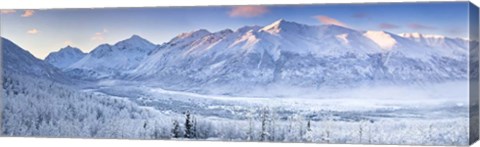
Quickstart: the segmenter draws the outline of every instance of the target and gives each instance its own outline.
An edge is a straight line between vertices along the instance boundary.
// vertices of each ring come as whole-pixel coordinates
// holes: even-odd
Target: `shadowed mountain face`
[[[34,56],[27,51],[21,48],[9,40],[4,38],[1,38],[2,59],[2,63],[3,73],[8,75],[9,74],[16,74],[27,75],[32,76],[38,78],[43,78],[60,82],[64,83],[70,81],[64,75],[62,71],[43,61],[34,57]]]

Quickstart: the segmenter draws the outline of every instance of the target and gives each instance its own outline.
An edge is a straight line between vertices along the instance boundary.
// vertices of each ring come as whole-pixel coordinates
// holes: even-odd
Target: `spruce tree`
[[[261,130],[262,128],[261,135],[261,141],[267,141],[269,135],[268,130],[268,117],[267,112],[268,114],[266,107],[263,111],[262,116],[262,124],[261,128],[262,126]]]
[[[171,134],[172,132],[172,137],[175,138],[180,138],[181,136],[181,130],[179,122],[176,120],[174,120],[173,123],[173,128]]]
[[[191,118],[190,112],[188,110],[185,114],[185,132],[184,137],[187,138],[191,138],[193,137],[192,133],[193,135],[193,124]]]

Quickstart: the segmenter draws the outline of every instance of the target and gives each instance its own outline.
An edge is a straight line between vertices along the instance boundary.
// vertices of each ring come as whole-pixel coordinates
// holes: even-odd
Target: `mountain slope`
[[[23,49],[9,40],[4,38],[1,38],[2,60],[3,73],[8,75],[9,74],[18,74],[27,75],[39,78],[43,78],[61,82],[66,82],[68,81],[60,70],[41,60],[36,58],[31,54],[27,51]]]
[[[83,53],[80,49],[74,47],[68,46],[66,47],[59,50],[60,51],[50,53],[45,59],[46,62],[49,63],[54,66],[61,69],[68,67],[72,64],[78,61],[83,58],[86,54],[87,53]]]
[[[404,34],[400,34],[400,36],[407,38],[420,44],[425,45],[432,48],[435,52],[439,52],[442,56],[452,58],[465,58],[468,53],[468,40],[466,40],[458,38],[451,38],[439,35],[432,35],[416,33],[402,33]]]

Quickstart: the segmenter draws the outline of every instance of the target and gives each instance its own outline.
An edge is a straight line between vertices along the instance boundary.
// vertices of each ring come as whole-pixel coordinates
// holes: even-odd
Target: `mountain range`
[[[6,70],[21,70],[26,73],[50,77],[57,76],[57,72],[76,79],[96,80],[109,79],[144,82],[149,85],[156,85],[173,89],[189,90],[215,89],[229,92],[276,85],[313,88],[332,87],[347,87],[377,84],[391,84],[396,85],[430,83],[460,80],[466,80],[468,76],[468,69],[469,41],[464,39],[416,33],[395,34],[384,31],[362,31],[335,25],[324,25],[314,26],[296,23],[281,19],[266,26],[247,26],[234,30],[227,29],[216,32],[210,32],[204,29],[183,33],[162,44],[154,44],[136,35],[112,45],[103,44],[88,53],[83,53],[79,49],[68,46],[57,52],[53,52],[43,61],[35,58],[6,39],[2,39],[4,53],[11,54],[22,54],[22,58],[26,58],[29,64],[21,65],[16,61],[24,59],[10,59],[17,56],[7,57]],[[40,72],[27,70],[38,66]],[[23,68],[14,68],[18,66]]]

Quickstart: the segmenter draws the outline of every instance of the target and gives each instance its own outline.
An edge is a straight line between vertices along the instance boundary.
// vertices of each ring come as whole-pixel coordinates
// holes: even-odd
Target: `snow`
[[[408,33],[401,33],[400,36],[429,47],[433,50],[438,53],[439,56],[458,59],[461,60],[465,60],[466,56],[468,53],[468,40],[466,39],[453,38],[449,38],[445,36],[432,34]]]
[[[379,31],[359,31],[335,25],[310,26],[281,19],[263,27],[255,26],[246,26],[233,31],[228,29],[213,33],[202,29],[182,34],[152,51],[141,63],[138,67],[128,71],[122,80],[133,79],[137,80],[158,81],[159,85],[173,89],[194,91],[213,94],[224,93],[236,93],[254,91],[267,85],[271,86],[280,85],[295,85],[299,87],[316,89],[319,85],[336,88],[355,87],[362,85],[389,84],[396,84],[441,82],[468,78],[465,73],[467,66],[465,58],[453,58],[449,52],[441,52],[435,47],[387,32]],[[446,48],[453,49],[468,44],[459,42],[451,45]],[[457,52],[460,56],[465,56],[468,52]],[[445,69],[445,64],[449,64],[450,69]],[[443,59],[437,57],[449,57]],[[172,77],[176,77],[173,81]]]
[[[336,37],[342,41],[343,41],[344,44],[348,44],[349,42],[347,38],[348,36],[348,34],[339,34],[341,35],[336,35]]]
[[[368,100],[358,104],[359,101],[327,100],[320,101],[300,99],[285,99],[285,100],[241,98],[232,99],[225,97],[219,99],[180,92],[174,92],[162,89],[154,89],[153,92],[162,92],[152,96],[152,99],[145,98],[138,101],[96,92],[81,92],[64,85],[54,84],[47,80],[36,79],[26,76],[7,74],[4,86],[5,108],[3,112],[2,133],[7,136],[77,137],[92,138],[159,139],[188,140],[193,140],[184,138],[173,138],[171,133],[173,120],[182,125],[185,119],[181,113],[189,109],[196,121],[195,140],[244,141],[249,137],[248,141],[302,142],[329,143],[340,143],[399,144],[447,145],[466,145],[468,141],[468,113],[459,112],[455,109],[469,110],[465,107],[461,106],[450,107],[450,102],[441,105],[428,102],[412,105],[407,102],[403,104],[395,101],[391,106],[388,102],[378,106],[370,105]],[[358,106],[368,107],[368,109],[354,109]],[[310,121],[310,128],[307,127],[307,121]],[[179,133],[186,128],[180,127]],[[221,115],[209,115],[210,112]],[[178,95],[173,99],[171,94]],[[397,107],[398,103],[405,107]],[[261,137],[261,133],[269,136]],[[340,108],[338,104],[346,106]],[[171,111],[177,109],[181,111]],[[443,112],[438,114],[439,110]]]
[[[51,60],[61,61],[63,70],[36,58],[10,41],[2,38],[2,48],[4,67],[2,96],[6,99],[1,132],[7,136],[80,137],[194,140],[251,141],[395,144],[452,145],[468,145],[469,98],[468,87],[468,42],[464,40],[423,34],[397,35],[382,31],[361,31],[334,25],[310,26],[282,19],[265,26],[245,26],[234,31],[227,29],[213,33],[203,29],[180,34],[162,45],[156,45],[136,35],[112,45],[105,43],[75,62],[52,54]],[[184,113],[188,110],[195,119],[195,137],[183,138],[186,129]],[[77,56],[74,49],[65,48],[58,51],[68,57]]]
[[[78,61],[66,68],[65,70],[73,70],[77,69],[94,71],[100,73],[101,77],[93,77],[96,78],[109,77],[118,76],[119,72],[132,69],[138,66],[140,63],[156,46],[150,42],[134,34],[133,36],[125,40],[119,42],[113,45],[105,44],[99,46],[93,50],[84,57]]]
[[[427,38],[442,39],[446,38],[446,37],[442,35],[432,34],[423,34],[416,32],[412,33],[404,33],[398,34],[401,36],[407,38]]]
[[[52,79],[52,80],[63,83],[70,82],[60,70],[41,60],[36,58],[31,54],[27,51],[21,48],[15,44],[11,41],[2,37],[1,39],[2,61],[2,70],[7,71],[14,72],[18,74],[24,74],[34,76],[40,78]]]
[[[364,35],[373,41],[383,49],[388,50],[393,48],[397,43],[395,39],[393,38],[388,34],[382,31],[366,31]]]
[[[87,53],[83,53],[80,49],[74,47],[68,46],[58,50],[60,51],[50,53],[45,59],[46,62],[51,64],[56,67],[62,69],[68,67],[74,63],[78,61],[83,58],[86,54]]]

